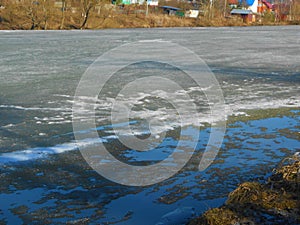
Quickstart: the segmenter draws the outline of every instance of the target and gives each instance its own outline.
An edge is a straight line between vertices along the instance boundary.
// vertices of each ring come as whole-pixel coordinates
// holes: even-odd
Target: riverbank
[[[270,26],[293,25],[299,25],[300,21],[284,22],[267,22],[245,23],[239,18],[216,18],[210,20],[206,18],[193,19],[195,18],[182,18],[174,16],[170,16],[162,14],[157,15],[153,14],[148,16],[142,15],[117,15],[113,17],[101,18],[97,18],[90,20],[86,27],[81,28],[79,23],[66,22],[63,28],[64,30],[81,29],[98,29],[121,28],[149,28],[172,27],[222,27],[245,26]],[[11,22],[4,18],[0,23],[0,30],[31,30],[33,26],[29,23],[23,23],[23,19],[18,20]],[[47,30],[60,30],[60,25],[59,21],[54,21],[53,23],[48,25]],[[45,30],[45,26],[39,24],[33,29],[38,30]]]
[[[263,183],[259,182],[248,182],[242,183],[239,187],[229,194],[228,198],[225,204],[218,208],[214,208],[207,211],[201,216],[191,221],[188,225],[222,225],[245,224],[300,224],[300,212],[299,208],[300,202],[300,155],[298,151],[291,158],[286,158],[281,162],[281,166],[274,170],[272,175]]]
[[[173,16],[168,15],[161,11],[153,11],[146,15],[144,11],[138,8],[127,7],[123,9],[107,8],[103,7],[100,14],[93,12],[91,13],[86,21],[82,19],[82,15],[77,12],[72,13],[67,10],[64,15],[54,10],[50,11],[46,16],[42,12],[31,15],[27,14],[28,9],[24,6],[23,8],[16,8],[10,7],[3,9],[0,8],[0,30],[61,30],[84,29],[96,29],[119,28],[146,28],[169,27],[212,27],[235,26],[256,26],[295,25],[299,25],[300,21],[296,20],[292,21],[276,21],[276,22],[268,17],[262,17],[259,21],[251,23],[245,23],[240,16],[228,16],[224,17],[221,13],[216,14],[213,18],[209,18],[208,16],[202,15],[197,18],[191,18],[172,15]]]

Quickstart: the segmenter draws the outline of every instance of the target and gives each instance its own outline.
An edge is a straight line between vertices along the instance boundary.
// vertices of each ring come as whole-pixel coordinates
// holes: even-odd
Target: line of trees
[[[128,6],[123,9],[111,6],[111,0],[0,0],[0,29],[78,29],[108,27],[118,27],[135,26],[135,24],[147,25],[149,21],[141,15],[131,16],[129,12],[134,12],[143,11],[143,6],[134,5]],[[224,25],[228,24],[234,25],[235,20],[228,20],[227,16],[230,15],[230,9],[227,3],[230,0],[197,0],[193,6],[186,1],[173,0],[169,1],[164,0],[160,0],[160,5],[171,5],[185,10],[193,8],[199,9],[201,17],[195,23],[195,25],[203,23],[209,25]],[[300,0],[274,0],[275,3],[285,1],[289,7],[289,11],[287,19],[299,23],[300,19]],[[148,19],[155,24],[154,17],[161,13],[157,10],[152,10],[152,17]],[[280,21],[275,19],[274,14],[270,14],[269,22]],[[268,14],[264,19],[268,20]],[[164,20],[157,17],[158,20]],[[157,24],[161,23],[158,21]]]
[[[0,16],[1,20],[8,23],[13,24],[19,29],[55,29],[76,28],[81,29],[86,27],[87,23],[92,11],[94,11],[98,7],[99,9],[105,4],[109,2],[108,0],[62,0],[58,1],[52,0],[16,0],[14,1],[10,0],[0,0],[0,5],[2,9],[0,9]],[[66,17],[69,23],[66,28]],[[100,13],[100,10],[97,12]]]

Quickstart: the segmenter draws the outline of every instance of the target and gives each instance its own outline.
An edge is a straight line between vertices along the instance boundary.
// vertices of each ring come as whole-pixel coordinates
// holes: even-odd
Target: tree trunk
[[[87,11],[84,15],[84,19],[82,25],[81,24],[80,29],[84,28],[86,24],[88,19],[89,11]]]
[[[47,30],[48,26],[48,10],[45,4],[46,4],[46,0],[44,0],[43,5],[44,20],[44,30]]]
[[[29,14],[28,15],[30,16],[31,22],[31,26],[30,30],[34,30],[36,26],[35,20],[35,16],[32,8],[29,9]]]
[[[61,30],[64,29],[65,14],[66,2],[65,0],[62,0],[62,10],[61,8],[62,12],[62,16],[61,19],[60,28]]]
[[[90,11],[91,10],[93,6],[92,5],[88,5],[84,13],[84,19],[82,25],[80,26],[80,30],[81,29],[85,28],[86,24],[87,23]]]

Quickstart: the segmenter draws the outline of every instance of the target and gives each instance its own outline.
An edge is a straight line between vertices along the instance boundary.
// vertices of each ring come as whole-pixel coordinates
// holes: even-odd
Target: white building
[[[258,11],[258,0],[255,0],[253,4],[247,8],[250,10],[254,13],[257,13]]]
[[[140,4],[140,5],[144,4],[146,0],[123,0],[122,3],[125,4]],[[150,6],[158,6],[158,0],[147,0],[147,4]]]

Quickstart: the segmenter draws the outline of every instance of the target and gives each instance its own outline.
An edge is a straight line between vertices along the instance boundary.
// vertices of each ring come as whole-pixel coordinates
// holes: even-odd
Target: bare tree
[[[35,1],[27,0],[28,1],[24,1],[23,6],[29,19],[30,19],[31,23],[30,29],[33,30],[39,26],[40,22],[39,18],[38,17],[38,10],[39,2]]]
[[[228,5],[227,0],[224,0],[224,18],[226,18],[227,10]]]
[[[43,17],[44,26],[44,30],[47,30],[48,28],[48,22],[50,18],[51,4],[52,3],[48,0],[44,0],[40,3],[42,4],[41,8],[42,7],[43,14],[42,18]]]
[[[89,17],[90,15],[91,10],[94,8],[97,3],[99,3],[99,0],[81,0],[82,10],[82,14],[83,20],[81,24],[80,29],[85,28]]]
[[[61,30],[64,29],[65,14],[66,6],[67,6],[66,1],[67,0],[62,0],[62,4],[61,11],[62,12],[61,17],[60,28]]]

